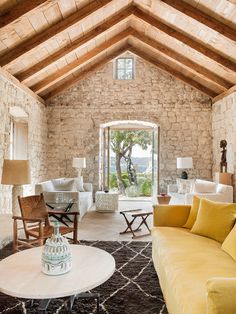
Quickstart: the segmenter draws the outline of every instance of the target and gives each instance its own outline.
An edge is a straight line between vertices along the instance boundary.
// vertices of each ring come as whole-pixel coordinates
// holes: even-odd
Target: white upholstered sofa
[[[74,204],[71,209],[73,211],[78,211],[80,214],[80,220],[81,220],[93,203],[93,187],[91,183],[83,183],[82,176],[77,178],[62,178],[54,179],[39,183],[35,185],[35,194],[43,193],[45,202],[50,204],[57,203],[68,203],[73,200]]]
[[[209,181],[197,179],[195,180],[185,180],[188,186],[188,182],[190,186],[184,187],[187,189],[185,192],[183,187],[181,187],[181,180],[179,180],[179,184],[168,185],[168,194],[171,195],[171,204],[192,204],[192,200],[194,195],[196,195],[201,198],[205,198],[217,202],[222,202],[233,203],[233,186],[225,185]]]

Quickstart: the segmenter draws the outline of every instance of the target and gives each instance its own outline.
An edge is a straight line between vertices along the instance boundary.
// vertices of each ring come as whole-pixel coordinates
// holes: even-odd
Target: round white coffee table
[[[56,276],[48,276],[41,271],[41,261],[42,247],[30,249],[11,255],[0,262],[0,292],[16,297],[30,299],[46,299],[49,304],[50,299],[77,295],[92,289],[102,284],[111,277],[115,270],[115,260],[110,254],[103,250],[89,246],[77,245],[71,245],[72,259],[72,267],[71,271],[65,274]],[[41,308],[41,310],[46,310],[45,303]]]

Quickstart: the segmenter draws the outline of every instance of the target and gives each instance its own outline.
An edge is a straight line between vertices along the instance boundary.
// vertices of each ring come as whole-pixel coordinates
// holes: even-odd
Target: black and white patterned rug
[[[103,314],[154,314],[168,314],[163,298],[156,273],[151,260],[151,242],[119,242],[111,241],[101,242],[103,241],[89,242],[83,241],[81,244],[97,247],[103,249],[112,254],[116,262],[116,270],[113,276],[106,282],[92,291],[100,293],[101,297],[100,306],[100,313]],[[17,299],[0,293],[0,314],[37,313],[38,302],[35,302],[32,307],[30,300]],[[96,313],[96,304],[95,300],[81,299],[76,299],[71,313],[80,314]],[[69,313],[66,309],[67,298],[53,299],[48,308],[47,313],[54,314],[60,314]],[[11,243],[0,251],[0,259],[4,258],[12,253]]]

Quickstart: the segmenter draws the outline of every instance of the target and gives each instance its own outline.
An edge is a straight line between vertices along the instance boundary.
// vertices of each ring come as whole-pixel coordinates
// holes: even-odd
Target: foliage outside
[[[114,188],[118,189],[121,194],[133,197],[141,195],[146,196],[151,196],[152,187],[151,174],[149,173],[137,173],[133,163],[132,156],[133,147],[136,145],[140,146],[142,150],[147,150],[149,145],[151,145],[151,133],[146,131],[111,131],[111,148],[115,155],[115,159],[116,173],[110,173],[110,188]],[[122,158],[126,164],[126,172],[122,172],[121,166],[121,162]]]
[[[126,189],[132,186],[129,184],[128,175],[127,173],[122,173],[122,180],[125,187],[126,194],[131,197],[144,196],[150,197],[152,193],[152,185],[151,174],[137,173],[137,179],[138,183],[135,187],[139,188],[135,190],[139,193],[135,193],[133,189],[133,192],[132,189]],[[110,188],[114,190],[118,190],[117,177],[115,173],[111,173],[110,176]]]

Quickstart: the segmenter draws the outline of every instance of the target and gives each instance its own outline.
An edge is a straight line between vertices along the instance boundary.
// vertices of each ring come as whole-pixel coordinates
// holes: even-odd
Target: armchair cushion
[[[236,218],[236,204],[226,203],[218,203],[210,201],[206,199],[201,199],[199,209],[196,220],[191,231],[193,233],[207,237],[222,243],[229,233],[232,228]]]
[[[217,184],[214,182],[213,182],[202,180],[197,179],[195,182],[194,187],[193,193],[216,193]]]
[[[51,180],[55,190],[58,191],[73,191],[74,185],[74,180],[72,179],[61,178],[59,179],[55,179]]]

